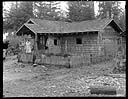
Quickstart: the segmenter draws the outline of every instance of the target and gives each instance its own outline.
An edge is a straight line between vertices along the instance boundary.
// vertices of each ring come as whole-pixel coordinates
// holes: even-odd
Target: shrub
[[[11,39],[10,38],[9,43],[7,51],[8,56],[9,55],[13,54],[14,55],[18,54],[20,51],[19,44],[20,46],[20,38],[16,37],[16,38]]]

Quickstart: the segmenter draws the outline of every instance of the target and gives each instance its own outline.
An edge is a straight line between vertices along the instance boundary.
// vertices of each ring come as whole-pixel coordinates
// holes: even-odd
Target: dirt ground
[[[126,92],[126,81],[125,74],[120,74],[119,73],[120,77],[114,77],[109,75],[107,75],[111,73],[113,66],[113,62],[111,61],[98,64],[94,65],[78,67],[79,68],[68,68],[60,66],[52,66],[48,65],[42,66],[44,65],[38,65],[34,67],[32,64],[28,64],[18,63],[17,60],[16,56],[10,56],[12,57],[7,57],[3,62],[3,96],[6,97],[70,97],[84,97],[93,96],[90,92],[90,87],[93,86],[104,86],[115,87],[117,91],[118,96],[125,96]],[[102,95],[100,96],[104,96],[106,95]]]

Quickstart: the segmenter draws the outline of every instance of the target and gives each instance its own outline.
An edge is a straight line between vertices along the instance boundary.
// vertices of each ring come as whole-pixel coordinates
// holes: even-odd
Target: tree
[[[68,8],[69,12],[68,16],[69,20],[74,21],[80,21],[91,20],[95,18],[94,15],[95,17],[94,10],[94,2],[90,1],[69,1],[68,5],[69,3],[69,10]]]
[[[119,20],[118,24],[119,22],[119,26],[123,29],[124,32],[126,29],[126,20],[125,11],[123,12],[122,13],[119,19]]]
[[[3,7],[3,32],[7,32],[8,30],[13,29],[12,21],[13,23],[12,19],[12,16],[10,15],[11,11],[11,9],[14,9],[15,5],[14,7],[14,3],[12,3],[11,6],[11,8],[7,10],[8,9],[4,9],[4,4]]]
[[[125,30],[125,10],[124,12],[122,8],[120,8],[120,2],[118,1],[100,1],[99,4],[99,14],[98,18],[99,16],[102,20],[102,18],[108,18],[106,17],[113,18],[117,23],[117,25],[118,23],[120,27],[124,30]],[[108,12],[109,15],[107,15]]]
[[[108,18],[106,17],[112,18],[116,20],[117,20],[120,14],[121,10],[121,8],[119,8],[120,2],[118,1],[99,1],[99,12],[98,10],[99,13],[98,18],[99,16],[102,20],[102,18]]]
[[[63,16],[59,16],[61,12],[61,11],[59,7],[58,8],[59,2],[55,1],[46,1],[48,2],[44,1],[42,2],[35,2],[34,7],[36,9],[35,14],[37,18],[49,20],[57,20],[55,21],[60,20],[61,20],[61,17]]]
[[[7,30],[11,29],[15,31],[17,31],[20,26],[29,19],[29,18],[34,17],[33,12],[33,2],[14,2],[16,3],[12,3],[10,10],[7,11],[7,10],[3,12],[5,15],[3,18],[3,28]]]

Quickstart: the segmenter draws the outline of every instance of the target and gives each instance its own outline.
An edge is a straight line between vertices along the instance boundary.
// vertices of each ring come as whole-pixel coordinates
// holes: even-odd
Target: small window
[[[76,38],[76,44],[82,44],[82,39],[80,38]]]
[[[54,45],[57,45],[57,39],[54,39]]]
[[[120,45],[121,43],[121,39],[117,39],[117,44]]]
[[[43,36],[40,36],[39,39],[38,39],[40,44],[43,45],[44,45],[44,40]]]

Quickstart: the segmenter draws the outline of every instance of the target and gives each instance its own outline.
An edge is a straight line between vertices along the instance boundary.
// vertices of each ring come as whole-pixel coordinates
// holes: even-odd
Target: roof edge
[[[115,20],[113,20],[119,28],[121,31],[122,33],[123,31],[123,29],[119,26]]]
[[[37,24],[31,19],[35,19],[34,18],[30,18],[26,23],[28,24],[29,21],[32,21],[34,24],[39,25]]]
[[[24,23],[16,32],[16,34],[15,32],[16,36],[19,31],[24,25]]]
[[[21,29],[25,26],[29,29],[35,34],[36,34],[36,32],[28,27],[26,22],[25,24],[24,24],[20,27],[16,33],[17,36],[17,34],[20,30]]]
[[[103,30],[106,26],[107,25],[111,23],[113,20],[114,22],[117,26],[118,26],[122,33],[123,31],[121,27],[120,27],[114,19],[110,19],[110,21],[105,24],[103,28]]]
[[[105,28],[105,27],[114,19],[109,19],[109,20],[103,27],[104,30]]]

